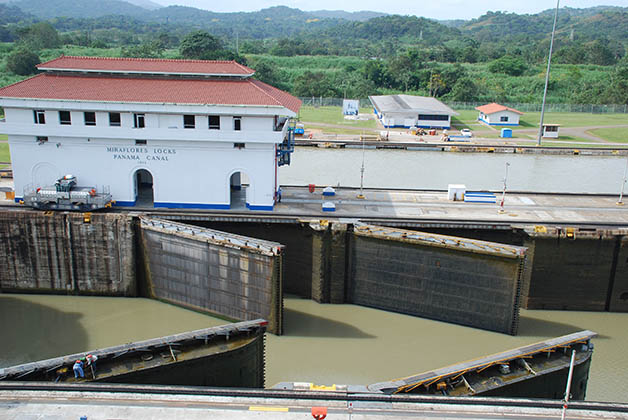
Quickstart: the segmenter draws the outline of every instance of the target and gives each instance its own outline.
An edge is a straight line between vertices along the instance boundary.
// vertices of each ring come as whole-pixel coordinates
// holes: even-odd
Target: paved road
[[[84,416],[89,420],[98,419],[139,419],[168,420],[184,419],[189,420],[206,419],[312,419],[312,405],[326,407],[328,420],[339,419],[364,419],[381,420],[394,418],[415,419],[517,419],[526,420],[531,419],[560,418],[560,409],[548,408],[501,406],[489,406],[453,404],[371,402],[344,400],[276,399],[267,398],[226,397],[168,394],[164,395],[152,394],[92,392],[0,391],[0,419],[41,420],[79,419]],[[616,412],[598,412],[568,409],[568,419],[599,419],[603,418],[628,419],[628,413]]]

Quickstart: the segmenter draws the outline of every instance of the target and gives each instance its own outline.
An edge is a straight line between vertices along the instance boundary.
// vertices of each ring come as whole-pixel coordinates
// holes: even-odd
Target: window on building
[[[421,120],[443,121],[447,121],[449,120],[449,116],[448,115],[444,115],[424,114],[419,114],[418,119]]]
[[[234,148],[241,149],[245,148],[245,143],[234,143]]]
[[[193,115],[184,115],[183,118],[183,122],[184,128],[188,129],[192,129],[195,128],[195,116]]]
[[[84,112],[84,124],[88,126],[95,126],[96,124],[96,116],[95,112]]]
[[[134,128],[145,128],[145,114],[134,114]]]
[[[44,143],[48,142],[48,137],[46,136],[38,136],[37,135],[36,140],[40,145]]]
[[[500,119],[501,122],[507,122],[509,121],[509,117],[507,116],[501,116]]]
[[[241,117],[237,116],[234,116],[233,119],[233,129],[236,131],[240,131],[241,129]]]
[[[545,131],[548,132],[557,132],[558,130],[558,126],[545,126]]]
[[[110,112],[109,115],[109,125],[112,126],[121,126],[121,117],[120,113],[114,112]]]
[[[209,122],[209,129],[213,129],[218,130],[220,129],[220,117],[216,115],[210,115],[208,116]]]
[[[59,111],[59,121],[61,125],[70,125],[71,123],[71,115],[69,111]]]
[[[135,145],[147,145],[147,140],[135,140]]]
[[[35,124],[45,124],[45,111],[43,110],[35,110],[33,111],[34,115],[34,118]]]

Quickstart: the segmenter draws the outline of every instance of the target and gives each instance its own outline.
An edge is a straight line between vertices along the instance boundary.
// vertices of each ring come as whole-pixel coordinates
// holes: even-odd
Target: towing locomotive
[[[37,209],[48,210],[62,210],[89,211],[111,207],[114,203],[111,194],[106,190],[99,192],[93,187],[85,187],[77,186],[77,179],[75,176],[68,174],[56,181],[54,185],[29,190],[24,193],[23,204]]]

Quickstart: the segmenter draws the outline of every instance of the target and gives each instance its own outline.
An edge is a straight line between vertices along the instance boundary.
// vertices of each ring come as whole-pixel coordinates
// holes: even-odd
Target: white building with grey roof
[[[459,114],[435,98],[407,95],[383,95],[379,96],[370,96],[369,98],[374,108],[375,113],[385,128],[402,127],[409,128],[415,126],[427,128],[449,129],[451,125],[451,116],[455,116]]]

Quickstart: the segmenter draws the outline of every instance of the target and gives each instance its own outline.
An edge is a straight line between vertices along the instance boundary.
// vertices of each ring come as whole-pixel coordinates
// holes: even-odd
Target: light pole
[[[506,162],[505,171],[505,175],[503,181],[503,189],[502,196],[500,204],[500,208],[497,212],[501,214],[505,212],[504,207],[505,195],[507,187],[507,183],[508,169],[510,165],[510,163]]]
[[[541,140],[543,132],[543,123],[545,108],[546,98],[548,87],[552,52],[555,33],[556,26],[559,7],[559,0],[557,2],[550,44],[547,67],[545,82],[543,97],[541,113],[539,127],[539,132],[537,142],[537,146],[541,146]]]
[[[570,361],[570,365],[564,400],[562,413],[561,420],[565,420],[566,414],[567,409],[570,396],[571,382],[573,373],[576,351],[572,350],[571,360]]]
[[[621,189],[620,192],[619,199],[616,204],[619,205],[623,205],[623,198],[624,188],[626,183],[626,179],[628,172],[628,159],[627,157],[623,178],[621,185]]]
[[[365,141],[364,137],[364,133],[363,132],[362,139],[362,163],[360,173],[361,171],[360,188],[360,192],[357,196],[358,199],[365,199],[365,197],[363,193],[363,182],[365,167],[365,145],[364,141]]]

